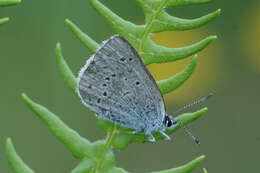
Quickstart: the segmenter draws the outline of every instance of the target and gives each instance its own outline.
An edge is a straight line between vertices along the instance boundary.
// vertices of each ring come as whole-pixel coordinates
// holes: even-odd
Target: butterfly
[[[172,129],[176,127],[179,123],[166,113],[163,97],[154,79],[142,61],[136,50],[132,46],[125,38],[116,35],[103,42],[101,46],[94,55],[90,57],[80,71],[77,80],[77,92],[83,104],[91,110],[97,117],[120,125],[129,128],[134,129],[133,133],[143,133],[148,136],[148,141],[155,141],[155,139],[151,132],[158,132],[166,138],[164,139],[171,139],[164,131],[169,128]]]

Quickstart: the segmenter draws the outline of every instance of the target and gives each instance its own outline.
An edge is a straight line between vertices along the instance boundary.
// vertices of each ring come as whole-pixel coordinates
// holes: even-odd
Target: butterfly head
[[[164,118],[164,121],[163,122],[166,128],[171,128],[169,129],[176,127],[178,125],[178,121],[174,120],[171,116],[166,115]]]

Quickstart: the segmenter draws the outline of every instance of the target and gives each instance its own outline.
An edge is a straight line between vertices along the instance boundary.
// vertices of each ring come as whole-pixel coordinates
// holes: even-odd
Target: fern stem
[[[151,30],[152,27],[155,20],[158,16],[159,14],[167,3],[169,1],[167,0],[163,0],[165,1],[161,1],[161,3],[156,10],[150,19],[145,27],[142,38],[141,39],[138,49],[138,52],[141,53],[142,51],[145,39]]]
[[[117,126],[118,125],[114,124],[112,130],[108,132],[104,147],[99,159],[98,158],[96,166],[93,169],[93,173],[98,173],[98,171],[101,167],[102,168],[105,158],[105,157],[109,151],[111,147],[113,139],[117,132]]]

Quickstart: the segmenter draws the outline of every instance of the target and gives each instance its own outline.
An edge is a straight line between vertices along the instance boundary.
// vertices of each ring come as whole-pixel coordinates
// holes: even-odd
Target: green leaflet
[[[203,172],[206,173],[208,173],[206,169],[207,168],[203,168]]]
[[[186,66],[184,70],[171,77],[167,79],[162,80],[157,82],[158,86],[163,94],[165,94],[169,93],[182,85],[191,75],[195,69],[195,68],[197,64],[198,57],[196,54],[192,59],[192,61]]]
[[[1,18],[0,21],[0,25],[3,24],[7,23],[11,20],[10,19],[9,17],[4,17],[6,18]]]
[[[160,14],[154,24],[151,28],[151,32],[154,33],[164,31],[167,29],[168,30],[181,30],[179,31],[194,29],[204,25],[209,22],[215,18],[220,14],[221,10],[216,10],[216,11],[209,14],[196,19],[183,19],[171,16],[168,13],[164,12]]]
[[[92,157],[95,153],[93,150],[92,143],[91,143],[86,139],[82,138],[78,133],[71,129],[65,124],[53,113],[41,105],[38,104],[32,101],[29,97],[24,94],[22,94],[22,98],[30,109],[38,116],[49,129],[55,137],[63,143],[71,152],[76,158],[82,159],[86,157]]]
[[[65,82],[70,89],[75,93],[76,89],[76,78],[70,69],[63,57],[62,53],[62,49],[60,43],[57,43],[56,48],[56,55],[57,63],[59,67],[61,73]]]
[[[19,4],[21,1],[22,0],[0,0],[0,7],[8,6],[15,5]],[[3,24],[4,24],[10,21],[10,18],[8,17],[4,17],[6,18],[1,18],[0,21],[0,25]]]
[[[198,166],[205,158],[205,156],[203,155],[199,157],[180,167],[175,168],[167,170],[160,171],[158,172],[153,172],[156,173],[187,173],[192,172],[192,170]]]
[[[184,69],[171,77],[157,82],[158,86],[163,94],[171,92],[182,85],[191,75],[195,69],[198,62],[198,58],[195,54],[207,47],[211,42],[217,39],[217,36],[209,36],[191,45],[179,48],[168,48],[157,44],[150,38],[150,34],[170,30],[190,30],[204,25],[219,16],[221,11],[217,10],[213,12],[196,19],[182,19],[169,15],[165,10],[166,7],[173,6],[181,6],[206,3],[213,1],[211,0],[135,0],[142,9],[145,15],[145,25],[137,25],[123,19],[97,0],[87,0],[92,6],[105,20],[109,24],[116,34],[118,34],[128,39],[138,52],[146,65],[154,63],[162,63],[180,60],[193,55],[193,57]],[[127,129],[106,121],[98,120],[99,127],[108,133],[106,139],[92,142],[81,136],[67,125],[53,113],[41,105],[36,103],[23,93],[22,97],[27,106],[39,117],[57,139],[70,151],[73,156],[79,160],[79,164],[70,172],[75,173],[126,173],[128,172],[115,166],[115,160],[114,155],[110,150],[112,146],[118,149],[123,149],[133,142],[145,142],[147,137],[143,134],[132,134],[130,129]],[[75,93],[77,85],[76,78],[63,57],[60,43],[57,43],[56,50],[57,63],[63,78],[71,91]],[[65,23],[75,36],[94,54],[99,47],[99,44],[86,34],[75,24],[66,18]],[[10,140],[7,140],[7,145],[6,150],[10,165],[16,173],[33,172],[21,159],[15,152]],[[201,117],[207,112],[207,107],[192,113],[184,113],[174,118],[181,122],[179,126],[173,130],[167,130],[166,133],[170,135],[183,126]],[[153,173],[189,173],[205,159],[205,156],[201,156],[180,167],[167,170],[158,171]],[[164,138],[160,134],[154,133],[156,140],[161,140]],[[7,18],[0,20],[3,23],[10,19]],[[0,6],[8,1],[0,1]]]
[[[95,53],[99,46],[99,44],[97,43],[86,34],[81,31],[80,28],[79,28],[72,22],[68,19],[66,19],[65,22],[66,24],[69,28],[77,37],[92,53]]]
[[[16,5],[22,2],[21,1],[21,0],[0,0],[0,6],[7,6]]]
[[[34,173],[34,171],[26,165],[16,152],[14,147],[10,138],[9,137],[6,141],[6,145],[5,150],[6,150],[6,154],[8,161],[9,164],[15,173]]]

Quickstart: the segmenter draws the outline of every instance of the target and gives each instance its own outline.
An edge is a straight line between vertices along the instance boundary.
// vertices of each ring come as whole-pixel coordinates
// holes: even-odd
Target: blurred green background
[[[155,40],[165,45],[175,47],[189,45],[209,35],[218,35],[219,39],[213,43],[199,54],[201,58],[194,74],[183,86],[172,93],[165,96],[167,110],[170,114],[179,107],[211,92],[215,92],[215,97],[206,103],[194,107],[189,111],[193,111],[206,105],[209,109],[207,115],[188,126],[201,141],[202,145],[196,146],[190,138],[186,136],[183,130],[179,130],[173,137],[172,141],[162,141],[154,144],[144,143],[131,144],[128,148],[122,151],[116,151],[117,165],[131,172],[139,173],[159,170],[179,166],[202,154],[207,156],[201,167],[206,167],[210,173],[217,172],[234,172],[238,173],[251,172],[256,172],[260,170],[259,161],[260,150],[259,103],[260,73],[260,1],[256,0],[245,1],[241,0],[233,1],[218,1],[208,4],[166,9],[177,17],[192,18],[199,17],[217,9],[222,9],[222,15],[205,26],[191,31],[177,32],[166,32],[154,36]],[[42,123],[21,101],[20,94],[25,91],[33,100],[44,105],[54,112],[71,127],[90,140],[96,140],[104,137],[105,133],[96,126],[96,118],[80,103],[78,98],[73,95],[64,83],[57,68],[54,51],[56,42],[60,41],[63,47],[64,56],[72,69],[76,74],[90,53],[74,36],[64,24],[64,19],[69,18],[94,39],[99,42],[114,34],[106,23],[90,6],[87,1],[55,0],[40,1],[36,0],[24,0],[19,6],[0,8],[0,17],[11,16],[11,22],[0,27],[0,48],[1,64],[0,73],[2,81],[0,87],[1,96],[0,101],[0,172],[11,172],[4,155],[4,144],[7,137],[11,137],[18,152],[27,164],[38,172],[50,172],[57,173],[68,172],[74,168],[78,163],[60,142],[56,140]],[[143,23],[143,17],[141,10],[133,0],[102,0],[102,2],[124,18],[136,23]],[[156,79],[163,79],[181,70],[190,59],[162,65],[153,65],[149,67]],[[202,172],[201,168],[195,171]]]

